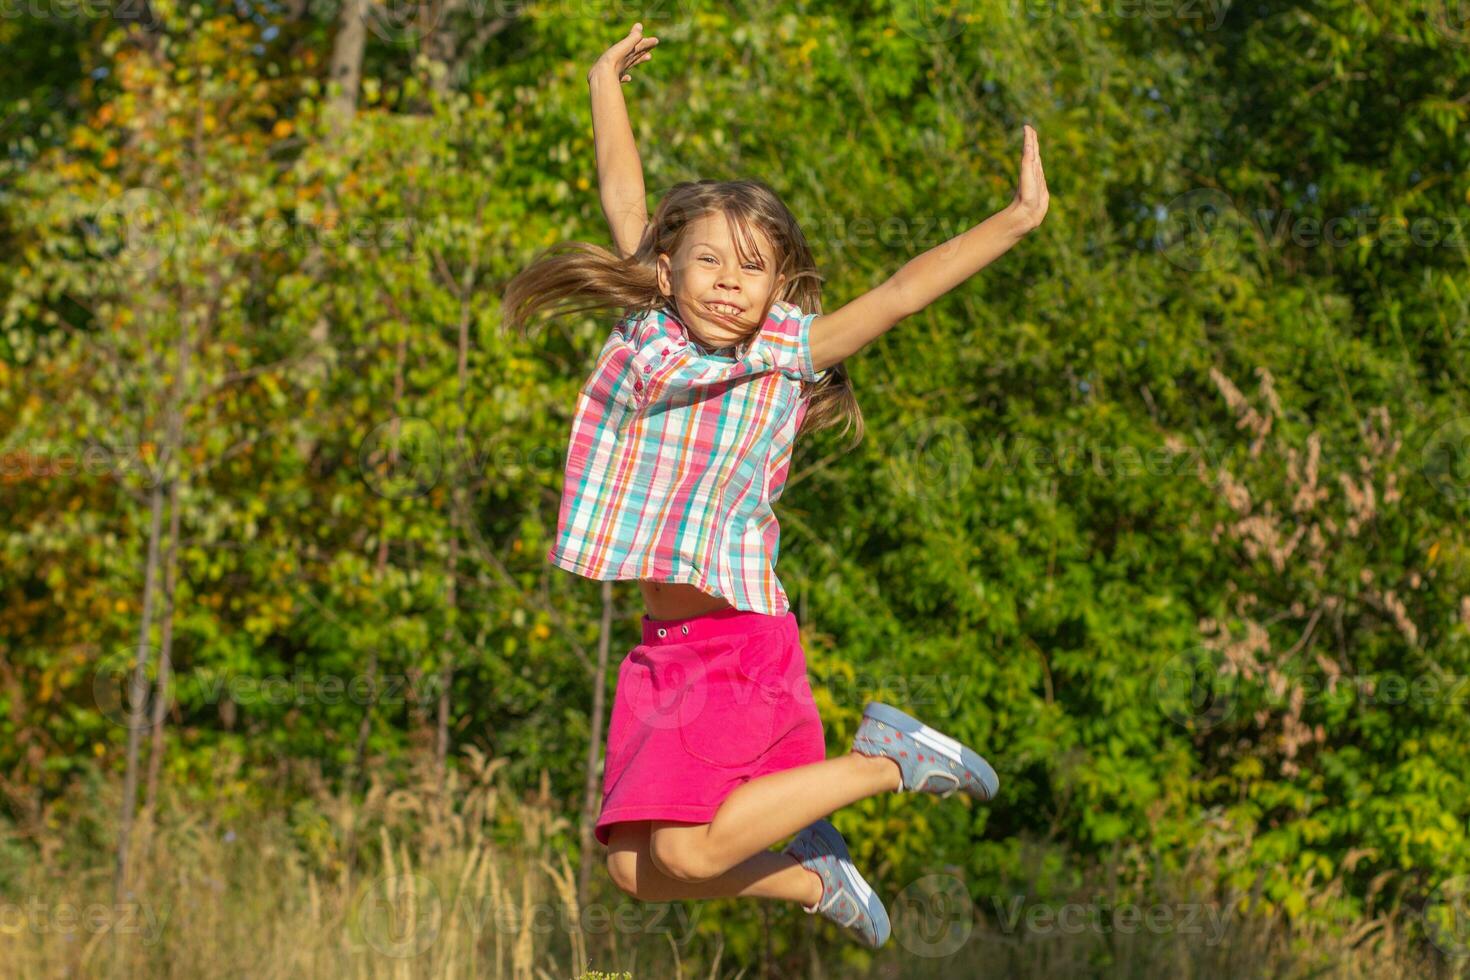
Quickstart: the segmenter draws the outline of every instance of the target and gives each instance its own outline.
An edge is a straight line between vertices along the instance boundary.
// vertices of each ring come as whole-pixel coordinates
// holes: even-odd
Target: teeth
[[[710,309],[735,315],[740,312],[739,308],[721,303],[708,303],[707,305]]]

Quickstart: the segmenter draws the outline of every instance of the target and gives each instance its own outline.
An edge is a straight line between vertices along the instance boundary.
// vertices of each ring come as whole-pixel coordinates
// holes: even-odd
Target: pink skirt
[[[698,824],[710,822],[722,801],[742,783],[760,776],[825,759],[825,736],[814,704],[794,611],[781,616],[726,608],[697,616],[667,621],[642,617],[643,640],[628,653],[620,665],[609,726],[601,811],[593,830],[598,842],[608,845],[612,824],[625,821],[668,820]]]

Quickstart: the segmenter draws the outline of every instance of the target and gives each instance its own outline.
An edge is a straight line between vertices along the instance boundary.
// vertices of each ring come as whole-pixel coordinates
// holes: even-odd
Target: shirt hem
[[[553,551],[547,556],[550,563],[562,569],[596,581],[636,581],[644,579],[675,584],[691,584],[708,593],[725,599],[735,608],[742,611],[760,612],[768,615],[783,616],[790,610],[789,601],[784,610],[778,603],[768,608],[754,606],[740,606],[735,598],[721,591],[710,592],[709,588],[713,583],[705,576],[693,569],[663,573],[633,574],[610,570],[581,562],[576,559]]]

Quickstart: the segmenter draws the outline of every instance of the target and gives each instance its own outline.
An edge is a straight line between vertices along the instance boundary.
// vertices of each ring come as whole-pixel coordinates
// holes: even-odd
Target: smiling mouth
[[[731,304],[720,304],[704,303],[705,308],[709,311],[716,314],[727,316],[739,316],[744,310]]]

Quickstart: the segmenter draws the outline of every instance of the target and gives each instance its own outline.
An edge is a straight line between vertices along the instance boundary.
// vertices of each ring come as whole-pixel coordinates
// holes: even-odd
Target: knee
[[[616,849],[609,851],[607,858],[607,867],[611,880],[618,889],[631,897],[638,898],[637,864],[640,857],[636,851]]]
[[[691,882],[705,880],[718,874],[719,869],[715,869],[686,843],[670,838],[666,835],[654,834],[650,843],[650,856],[661,871],[669,877],[680,881]]]

